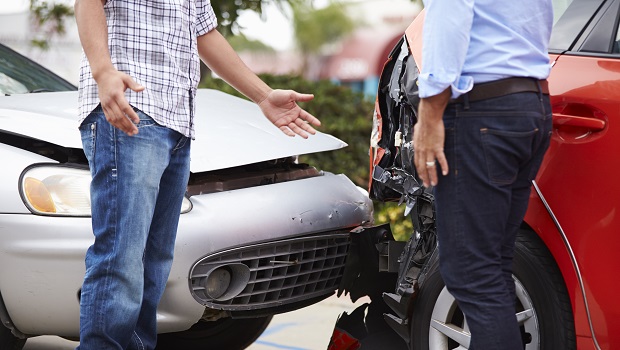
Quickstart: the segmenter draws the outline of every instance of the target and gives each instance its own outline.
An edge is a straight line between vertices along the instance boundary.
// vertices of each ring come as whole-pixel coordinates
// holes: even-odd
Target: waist
[[[526,92],[533,92],[545,94],[549,94],[548,84],[547,80],[541,80],[533,78],[519,77],[510,77],[512,78],[507,78],[483,83],[475,84],[471,90],[455,99],[451,99],[449,103],[462,103],[471,102],[499,97],[515,93]]]

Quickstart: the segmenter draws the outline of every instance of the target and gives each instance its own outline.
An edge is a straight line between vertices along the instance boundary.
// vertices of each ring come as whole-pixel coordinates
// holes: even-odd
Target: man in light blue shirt
[[[512,261],[517,231],[527,208],[530,188],[549,143],[551,131],[551,111],[546,81],[550,68],[547,50],[553,19],[551,0],[424,0],[426,15],[424,24],[421,72],[418,82],[421,100],[414,132],[415,166],[425,186],[435,186],[441,273],[447,287],[463,311],[472,335],[469,349],[482,350],[523,350],[522,340],[515,314],[515,287],[512,277]]]

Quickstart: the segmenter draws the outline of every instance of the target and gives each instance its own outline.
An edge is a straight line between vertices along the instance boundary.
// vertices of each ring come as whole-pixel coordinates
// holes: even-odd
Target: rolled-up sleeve
[[[217,19],[213,10],[210,0],[198,0],[196,5],[197,13],[197,20],[196,27],[197,35],[200,36],[209,32],[217,27]]]
[[[449,87],[452,91],[452,99],[471,90],[473,86],[473,77],[461,75],[470,41],[470,33],[474,15],[473,10],[474,0],[424,0],[426,15],[423,29],[422,70],[418,80],[419,88],[419,96],[423,98],[437,95]]]

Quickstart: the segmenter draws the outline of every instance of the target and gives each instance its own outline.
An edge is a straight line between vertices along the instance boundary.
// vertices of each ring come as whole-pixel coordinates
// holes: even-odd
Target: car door
[[[540,201],[532,200],[525,220],[545,241],[556,257],[573,300],[578,348],[590,348],[597,344],[604,349],[620,348],[620,304],[616,297],[620,284],[616,276],[620,262],[617,256],[620,245],[620,160],[618,156],[620,149],[620,38],[618,27],[620,0],[554,0],[556,16],[550,47],[550,54],[553,66],[549,79],[554,125],[551,145],[539,173],[537,184],[549,207],[551,216],[555,215],[558,225],[550,225],[542,218]],[[558,250],[564,250],[569,258],[562,258]],[[558,239],[558,231],[564,234],[564,240]]]

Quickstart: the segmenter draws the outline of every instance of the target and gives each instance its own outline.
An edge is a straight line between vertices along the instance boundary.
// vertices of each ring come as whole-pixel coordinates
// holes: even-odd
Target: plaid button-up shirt
[[[208,32],[218,26],[210,0],[108,0],[104,7],[107,20],[109,48],[112,62],[116,69],[129,75],[146,89],[142,92],[126,91],[126,96],[130,104],[153,118],[158,123],[193,139],[194,133],[193,120],[196,90],[200,79],[200,62],[197,47],[197,37]],[[99,103],[98,89],[85,54],[81,63],[79,90],[79,123],[83,121]]]

